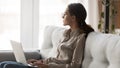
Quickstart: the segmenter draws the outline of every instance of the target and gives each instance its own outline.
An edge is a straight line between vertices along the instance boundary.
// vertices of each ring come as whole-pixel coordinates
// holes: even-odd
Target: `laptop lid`
[[[24,64],[27,65],[27,63],[24,52],[22,46],[22,44],[16,41],[11,40],[10,42],[11,42],[12,47],[13,51],[16,61]]]

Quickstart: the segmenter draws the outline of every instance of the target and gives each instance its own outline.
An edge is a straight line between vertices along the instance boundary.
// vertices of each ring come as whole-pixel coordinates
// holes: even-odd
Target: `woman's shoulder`
[[[88,34],[84,33],[80,33],[82,34],[78,35],[78,39],[81,38],[86,38],[86,35]]]
[[[63,35],[65,36],[69,34],[70,33],[70,29],[65,29]]]

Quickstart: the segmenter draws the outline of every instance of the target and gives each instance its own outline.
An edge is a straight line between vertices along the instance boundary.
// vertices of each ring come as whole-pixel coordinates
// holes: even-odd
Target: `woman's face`
[[[65,26],[66,25],[70,25],[72,22],[72,17],[69,12],[70,11],[66,10],[63,16],[63,25]]]

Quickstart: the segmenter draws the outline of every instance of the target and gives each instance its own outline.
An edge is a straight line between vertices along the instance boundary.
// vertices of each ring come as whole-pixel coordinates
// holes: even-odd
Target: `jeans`
[[[0,68],[33,68],[28,66],[27,66],[21,63],[10,61],[5,61],[0,63]]]

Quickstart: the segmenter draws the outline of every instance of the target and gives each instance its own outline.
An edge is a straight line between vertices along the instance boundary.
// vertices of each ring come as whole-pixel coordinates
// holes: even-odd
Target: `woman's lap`
[[[29,68],[29,67],[23,64],[17,62],[9,61],[5,61],[0,63],[0,68]]]

